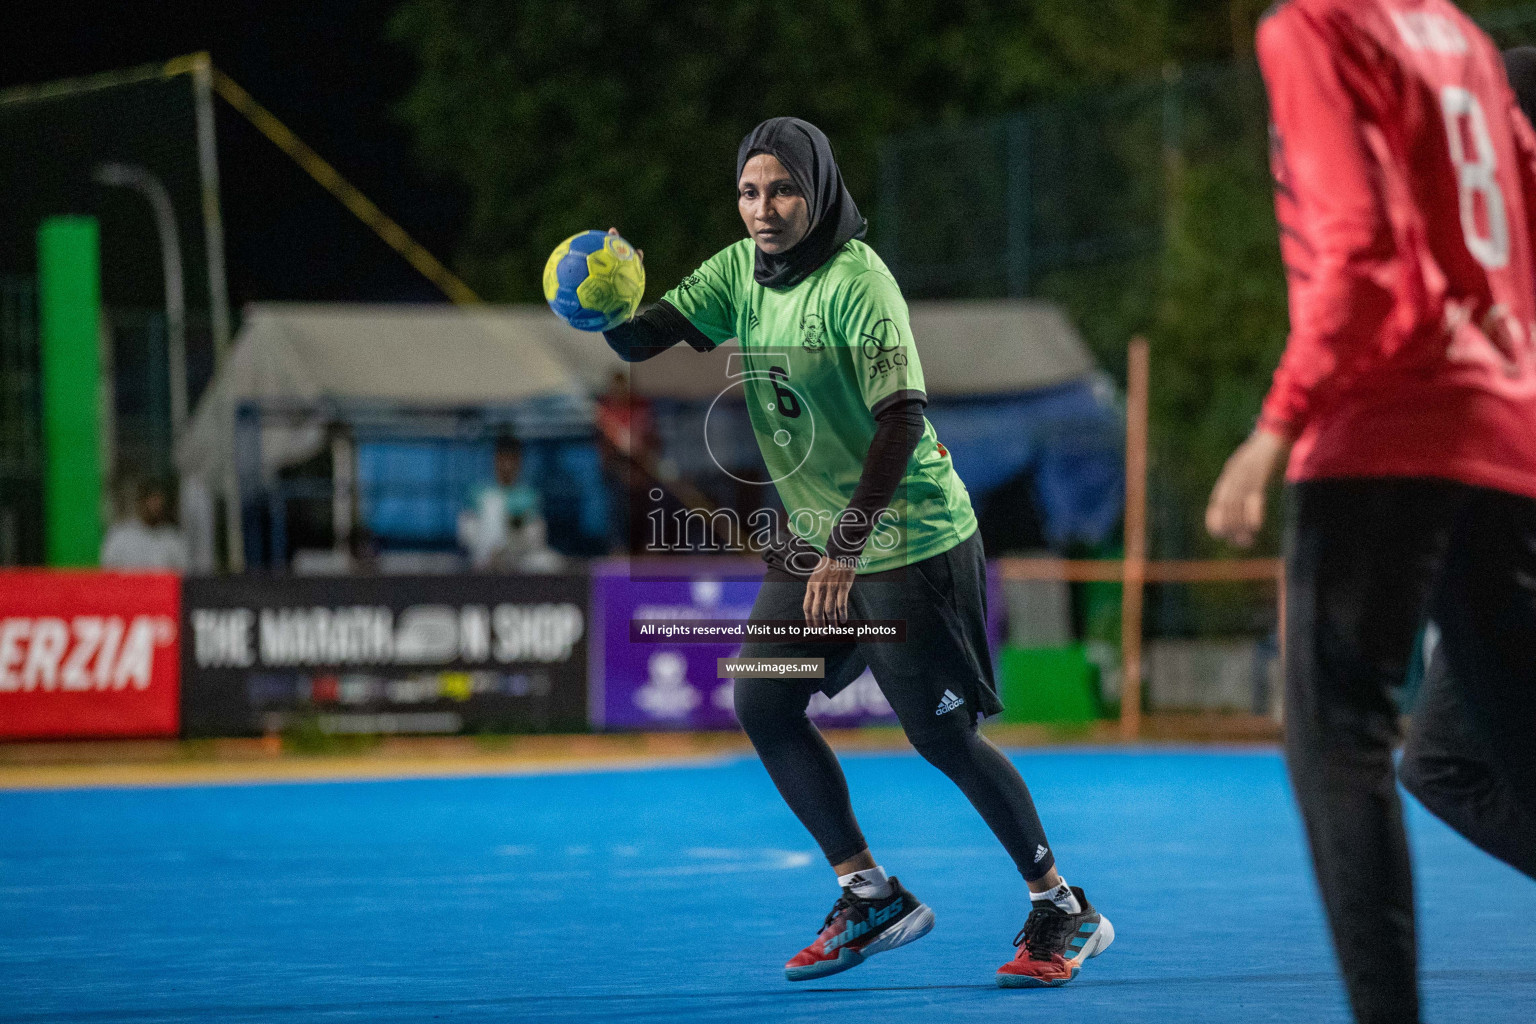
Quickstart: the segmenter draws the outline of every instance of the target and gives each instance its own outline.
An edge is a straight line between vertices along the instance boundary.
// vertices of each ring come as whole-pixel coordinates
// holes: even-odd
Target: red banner
[[[175,736],[179,729],[179,636],[181,585],[177,575],[49,571],[0,571],[0,738],[65,738]]]

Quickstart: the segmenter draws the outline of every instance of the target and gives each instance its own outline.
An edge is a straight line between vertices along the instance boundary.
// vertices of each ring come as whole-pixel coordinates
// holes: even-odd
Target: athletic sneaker
[[[789,981],[805,981],[829,976],[856,967],[870,956],[914,941],[931,931],[935,918],[933,912],[903,887],[895,877],[890,877],[891,892],[883,898],[864,898],[845,887],[825,920],[816,941],[785,964],[785,974]]]
[[[1104,952],[1114,940],[1114,930],[1109,920],[1096,911],[1080,888],[1072,885],[1071,890],[1082,908],[1079,913],[1069,914],[1051,902],[1035,901],[1023,928],[1013,941],[1018,950],[1013,960],[999,968],[996,979],[1000,987],[1058,987],[1074,979],[1085,961]]]

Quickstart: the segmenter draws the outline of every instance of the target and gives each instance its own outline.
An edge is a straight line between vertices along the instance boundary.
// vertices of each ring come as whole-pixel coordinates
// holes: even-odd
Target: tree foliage
[[[1162,0],[1125,0],[1109,5],[1063,0],[1017,0],[1002,5],[971,0],[702,0],[690,4],[637,0],[595,4],[578,0],[404,0],[390,29],[416,56],[421,71],[401,110],[428,165],[463,180],[473,196],[470,222],[456,262],[472,284],[494,299],[535,299],[544,258],[559,240],[581,229],[616,225],[646,250],[652,296],[742,233],[732,200],[735,147],[752,126],[766,117],[795,113],[821,126],[833,140],[851,189],[874,222],[878,144],[892,132],[967,119],[1084,87],[1144,77],[1175,58],[1219,56],[1226,41],[1226,0],[1175,5]]]

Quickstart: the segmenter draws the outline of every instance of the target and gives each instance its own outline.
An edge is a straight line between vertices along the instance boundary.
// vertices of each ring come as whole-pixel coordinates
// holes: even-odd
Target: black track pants
[[[1417,630],[1427,615],[1439,625],[1441,653],[1466,708],[1467,743],[1483,751],[1511,806],[1531,814],[1536,802],[1536,634],[1536,500],[1440,481],[1384,478],[1307,481],[1291,487],[1287,528],[1286,743],[1288,766],[1305,822],[1324,904],[1355,1016],[1363,1024],[1418,1024],[1415,924],[1410,863],[1392,762],[1399,715],[1390,691],[1402,682]]]
[[[1429,634],[1435,641],[1425,646],[1425,676],[1398,770],[1403,786],[1423,803],[1425,807],[1481,849],[1536,880],[1536,816],[1522,804],[1513,785],[1492,764],[1485,744],[1480,738],[1465,698],[1450,674],[1435,628]]]

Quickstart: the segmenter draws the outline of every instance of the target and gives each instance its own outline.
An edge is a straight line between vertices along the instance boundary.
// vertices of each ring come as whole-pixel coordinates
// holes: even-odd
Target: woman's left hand
[[[808,626],[818,627],[847,621],[849,594],[855,578],[855,570],[852,560],[831,559],[823,555],[808,582],[803,603],[803,612]]]
[[[1262,427],[1255,430],[1229,458],[1213,489],[1206,513],[1206,526],[1211,535],[1241,547],[1249,547],[1264,523],[1266,491],[1271,478],[1284,464],[1290,448],[1290,440]]]

